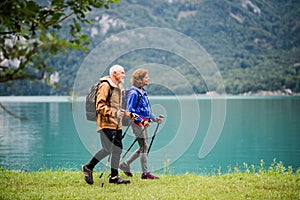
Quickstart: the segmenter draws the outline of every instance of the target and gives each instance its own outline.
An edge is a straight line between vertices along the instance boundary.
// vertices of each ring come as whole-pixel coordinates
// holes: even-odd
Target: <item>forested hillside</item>
[[[233,94],[256,92],[263,90],[274,91],[290,89],[294,93],[300,93],[300,0],[281,1],[277,0],[175,0],[151,0],[147,1],[133,0],[124,0],[119,4],[115,4],[108,10],[90,13],[90,17],[97,22],[89,27],[83,27],[85,32],[90,36],[91,42],[89,49],[91,50],[108,37],[126,30],[145,27],[161,27],[175,30],[197,41],[213,59],[222,76],[225,86],[226,93]],[[54,88],[41,81],[34,82],[24,81],[11,82],[11,87],[0,85],[1,95],[68,95],[73,86],[77,71],[87,55],[77,51],[73,51],[66,54],[53,57],[47,62],[59,73],[58,87]],[[165,52],[145,50],[126,57],[119,58],[116,62],[124,65],[128,71],[130,66],[136,66],[140,63],[155,62],[165,65],[171,66],[175,69],[180,71],[184,76],[188,76],[194,91],[200,94],[206,93],[208,89],[203,81],[189,70],[185,70],[185,62]],[[152,95],[169,94],[167,92],[150,85],[149,89]]]

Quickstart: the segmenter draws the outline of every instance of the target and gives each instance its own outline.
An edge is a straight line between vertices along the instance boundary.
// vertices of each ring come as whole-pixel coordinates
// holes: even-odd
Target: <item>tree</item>
[[[92,9],[104,8],[109,9],[109,3],[119,3],[121,0],[54,0],[50,1],[38,0],[5,0],[0,3],[0,83],[7,83],[12,80],[22,80],[27,79],[31,80],[50,79],[50,75],[46,76],[52,72],[52,66],[47,66],[46,61],[49,56],[71,49],[76,49],[86,51],[89,40],[88,36],[82,33],[81,26],[85,24],[91,24],[92,22],[87,16],[88,12],[92,11]],[[60,31],[68,32],[67,37],[61,36]],[[64,25],[68,24],[68,28]]]

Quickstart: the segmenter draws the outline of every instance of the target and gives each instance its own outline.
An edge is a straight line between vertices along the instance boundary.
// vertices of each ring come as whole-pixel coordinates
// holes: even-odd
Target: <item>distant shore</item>
[[[78,97],[66,96],[0,96],[0,102],[64,102],[81,101],[85,101],[85,97],[83,96]],[[196,94],[196,96],[202,98],[221,97],[231,98],[231,97],[235,98],[252,97],[273,97],[271,96],[277,97],[300,96],[300,93],[294,93],[290,91],[268,91],[250,92],[239,94],[220,94],[216,92],[212,91],[210,92],[205,93],[207,94]],[[161,98],[161,97],[172,98],[176,96],[168,96],[170,95],[164,96],[157,96],[153,95],[152,97],[150,94],[150,98],[154,98],[154,99],[158,97]],[[191,97],[191,95],[179,95],[176,97]]]
[[[300,93],[295,93],[290,90],[291,89],[287,89],[285,90],[269,91],[261,90],[263,91],[253,92],[251,91],[239,94],[226,94],[226,96],[259,96],[300,96]],[[216,92],[212,91],[206,93],[205,96],[225,96],[222,94],[220,94]]]

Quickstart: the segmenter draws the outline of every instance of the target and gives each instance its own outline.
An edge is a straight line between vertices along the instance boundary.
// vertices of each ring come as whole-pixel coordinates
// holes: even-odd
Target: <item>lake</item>
[[[295,171],[300,165],[300,97],[197,97],[150,97],[153,113],[157,115],[161,114],[165,116],[164,122],[159,126],[149,157],[149,168],[152,172],[161,173],[167,172],[172,174],[193,173],[200,174],[215,173],[219,170],[225,173],[237,166],[240,170],[244,170],[244,163],[258,167],[263,159],[267,169],[275,158],[277,162],[282,161],[284,166],[292,166]],[[30,171],[45,170],[80,170],[82,164],[86,163],[100,147],[100,139],[94,122],[90,122],[85,119],[83,98],[73,99],[66,97],[0,97],[0,102],[13,112],[19,116],[27,117],[27,120],[19,120],[0,109],[0,168]],[[131,129],[128,130],[123,142],[124,148],[122,156],[134,140]],[[140,172],[140,164],[138,159],[132,166],[133,172]],[[102,171],[107,159],[103,159],[101,164],[96,166],[95,171]],[[157,125],[153,123],[150,128],[149,132],[152,137]],[[138,147],[134,146],[130,152]]]

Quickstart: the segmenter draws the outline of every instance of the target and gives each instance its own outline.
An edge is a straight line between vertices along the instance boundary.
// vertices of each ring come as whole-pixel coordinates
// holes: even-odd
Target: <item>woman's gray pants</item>
[[[142,127],[137,125],[134,123],[131,125],[133,132],[138,139],[137,139],[139,146],[139,148],[134,151],[125,162],[129,165],[135,160],[139,157],[140,157],[141,166],[143,174],[144,172],[148,172],[147,161],[148,143],[148,130],[146,127],[142,126]]]

